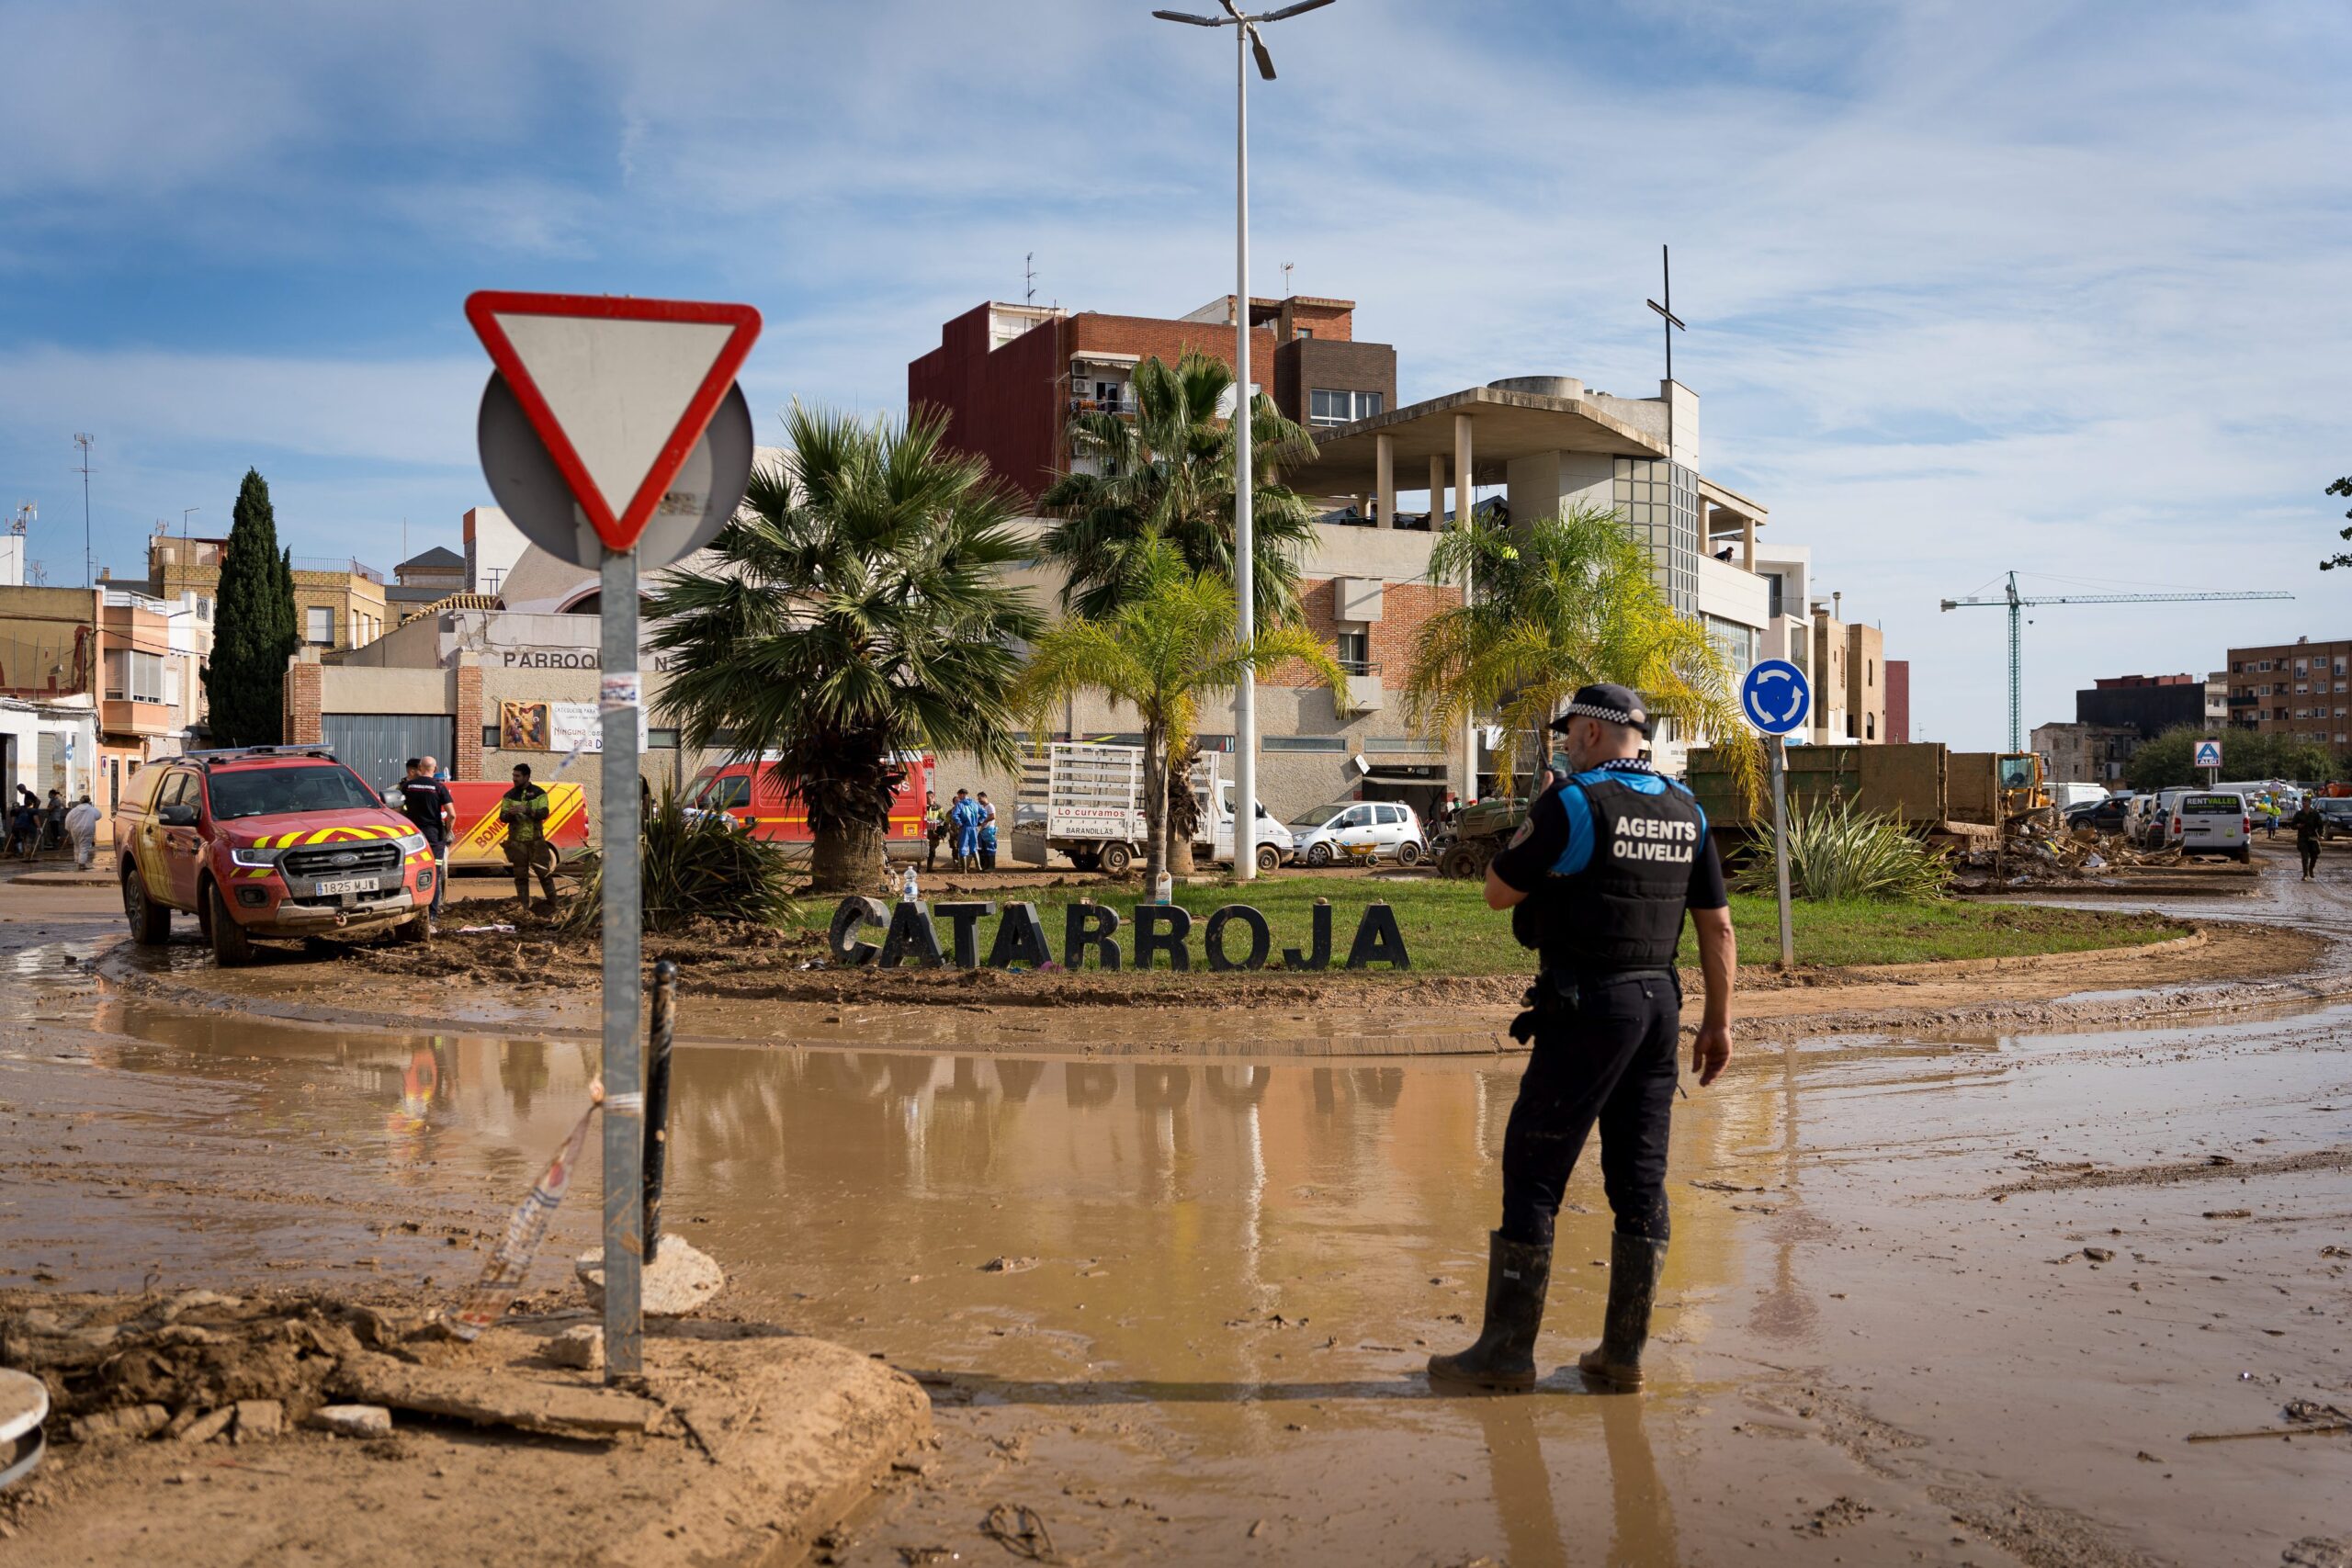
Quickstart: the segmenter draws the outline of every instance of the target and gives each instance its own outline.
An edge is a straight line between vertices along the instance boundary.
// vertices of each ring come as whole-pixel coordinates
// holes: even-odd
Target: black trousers
[[[2308,876],[2313,874],[2320,854],[2320,842],[2316,840],[2299,840],[2298,848],[2303,875]]]
[[[1620,1235],[1663,1242],[1670,1234],[1665,1181],[1671,1109],[1677,1085],[1680,997],[1677,982],[1666,974],[1583,977],[1572,1010],[1555,1004],[1538,1011],[1529,1061],[1507,1125],[1503,1156],[1503,1235],[1514,1240],[1548,1247],[1569,1177],[1588,1137],[1598,1127],[1604,1187]]]

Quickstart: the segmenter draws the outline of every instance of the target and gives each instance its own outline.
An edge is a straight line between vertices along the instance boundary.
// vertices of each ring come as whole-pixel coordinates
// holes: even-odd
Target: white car
[[[1407,867],[1419,863],[1426,855],[1426,842],[1419,818],[1410,807],[1392,802],[1339,801],[1293,818],[1290,822],[1293,859],[1316,868],[1338,863],[1360,863],[1389,858]]]

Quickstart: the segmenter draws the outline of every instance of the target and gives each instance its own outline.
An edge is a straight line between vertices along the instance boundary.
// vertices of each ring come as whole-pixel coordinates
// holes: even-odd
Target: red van
[[[760,840],[796,843],[813,842],[805,800],[787,794],[778,762],[765,758],[759,762],[735,761],[703,768],[686,786],[684,802],[689,809],[725,812]],[[936,761],[930,754],[901,753],[894,760],[906,770],[891,803],[887,838],[892,843],[922,843],[925,838],[923,816],[927,792],[935,788]]]

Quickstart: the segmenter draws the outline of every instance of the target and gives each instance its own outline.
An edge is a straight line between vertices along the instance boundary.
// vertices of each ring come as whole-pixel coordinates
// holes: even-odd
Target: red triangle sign
[[[466,299],[466,315],[565,479],[582,513],[609,549],[625,550],[635,545],[732,384],[762,327],[759,312],[749,305],[481,290]]]

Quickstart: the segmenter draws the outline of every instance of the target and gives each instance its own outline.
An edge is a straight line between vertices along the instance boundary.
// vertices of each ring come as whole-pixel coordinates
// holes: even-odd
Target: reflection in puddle
[[[1596,1332],[1605,1287],[1608,1215],[1591,1162],[1567,1194],[1541,1357],[1546,1394],[1515,1401],[1432,1397],[1421,1361],[1474,1332],[1516,1063],[1488,1059],[1084,1061],[919,1051],[693,1047],[676,1057],[667,1219],[730,1268],[730,1306],[891,1358],[949,1404],[1011,1423],[1070,1473],[1134,1478],[1170,1514],[1230,1518],[1271,1488],[1329,1509],[1312,1555],[1460,1560],[1670,1562],[1705,1543],[1671,1501],[1704,1492],[1690,1433],[1719,1391],[1691,1380],[1734,1345],[1776,1366],[1811,1366],[1851,1332],[1806,1250],[1826,1229],[1807,1203],[1867,1168],[1871,1183],[1965,1146],[2010,1147],[2022,1100],[2096,1144],[2117,1118],[2164,1101],[2226,1110],[2236,1094],[2277,1096],[2245,1057],[2312,1032],[2302,1025],[1968,1040],[1854,1039],[1751,1049],[1731,1079],[1675,1107],[1675,1241],[1661,1297],[1657,1379],[1645,1399],[1590,1398],[1559,1371]],[[462,1204],[493,1216],[518,1199],[575,1116],[595,1068],[593,1044],[479,1034],[364,1035],[105,1000],[74,1077],[120,1089],[122,1129],[149,1117],[195,1182],[208,1173],[251,1225],[278,1224],[298,1200],[320,1205],[311,1256],[381,1253],[417,1271],[398,1236],[354,1235],[353,1214],[380,1229]],[[119,1244],[168,1272],[214,1255],[233,1224],[194,1202]],[[561,1278],[561,1255],[594,1239],[594,1201],[566,1205],[537,1279]],[[2118,1076],[2103,1064],[2144,1052],[2177,1064],[2160,1074]],[[442,1287],[480,1262],[460,1250],[441,1266]],[[2201,1057],[2178,1049],[2192,1038],[2233,1044]]]

